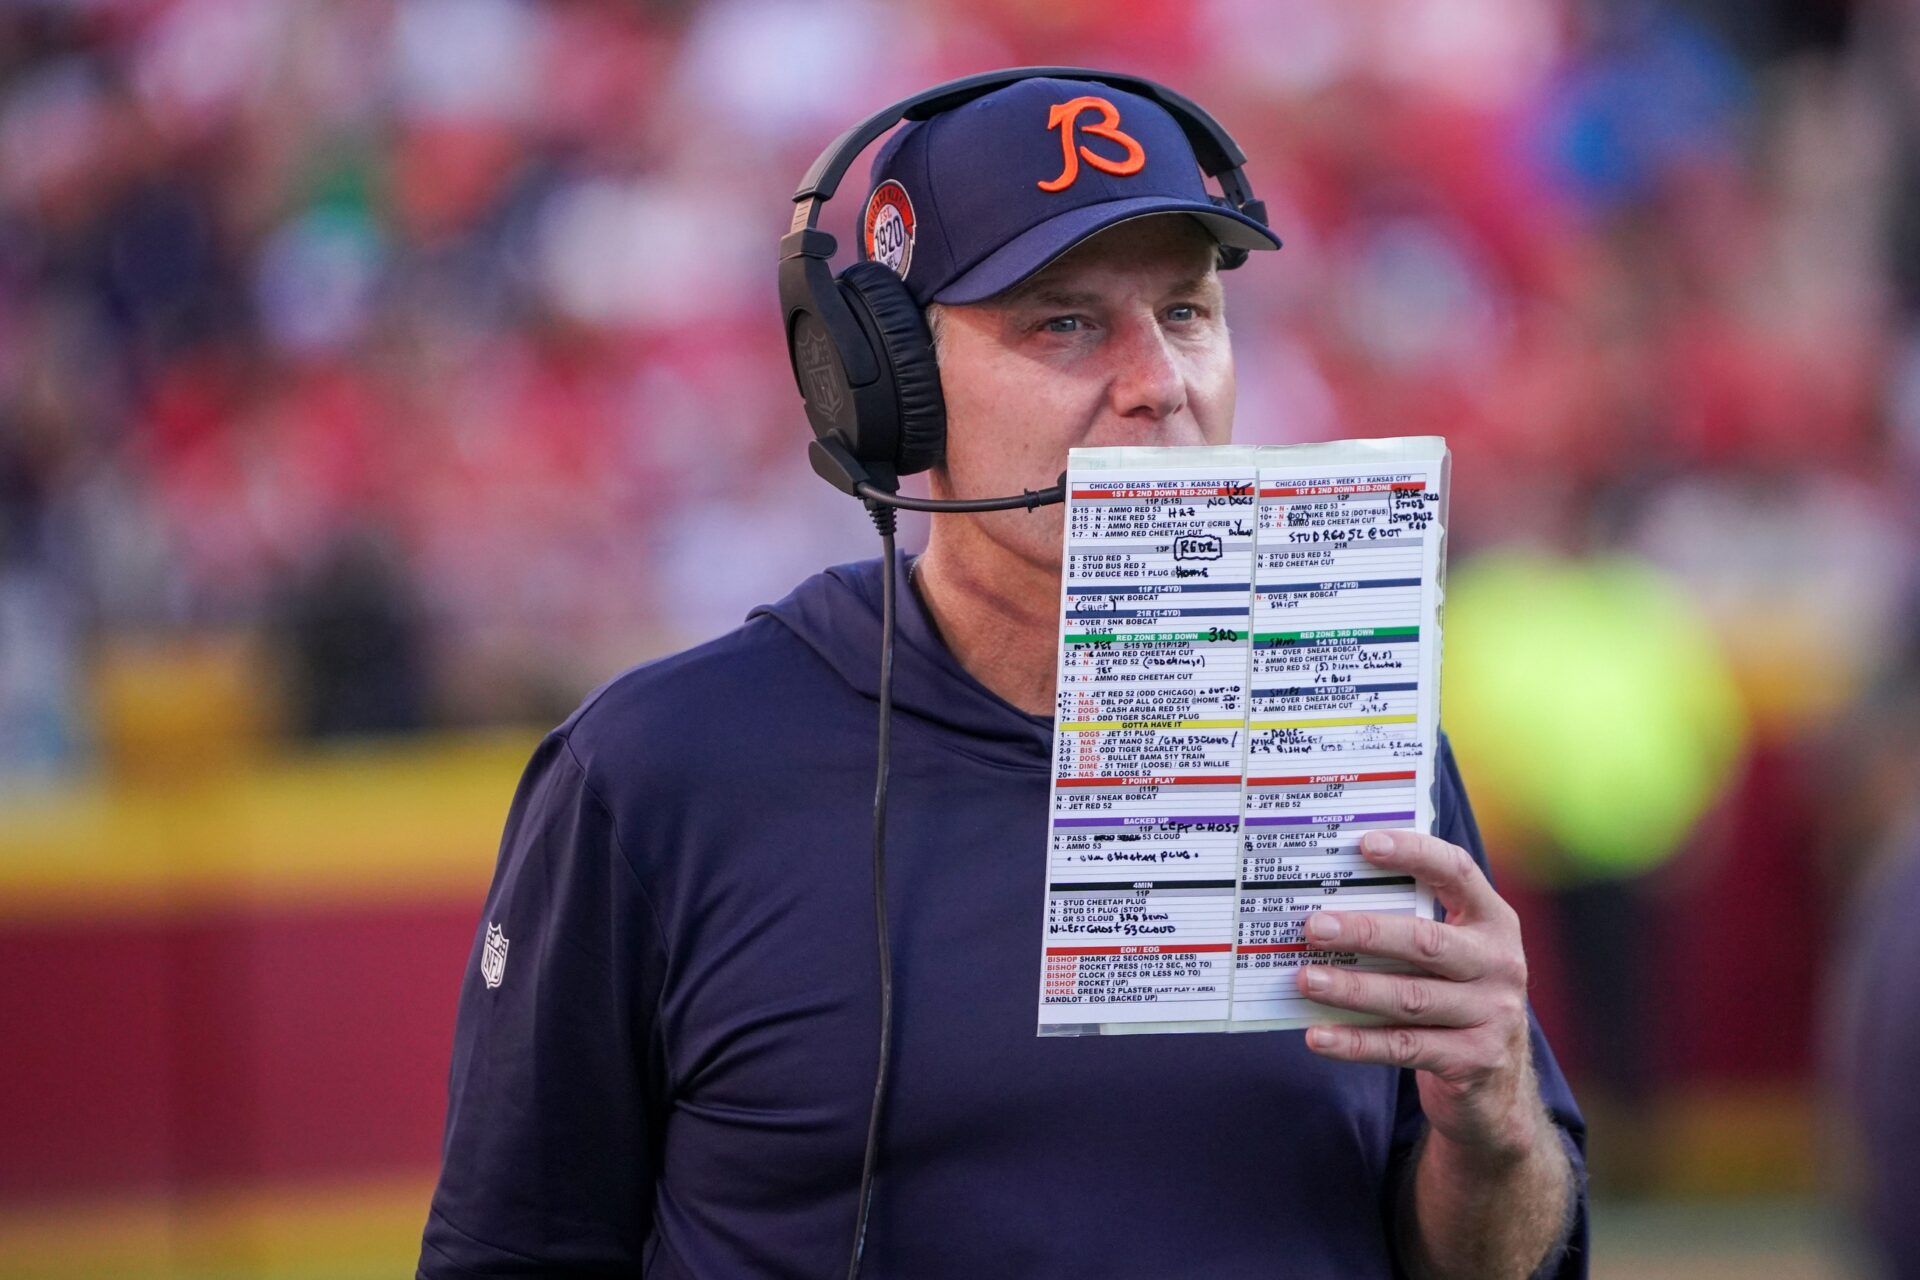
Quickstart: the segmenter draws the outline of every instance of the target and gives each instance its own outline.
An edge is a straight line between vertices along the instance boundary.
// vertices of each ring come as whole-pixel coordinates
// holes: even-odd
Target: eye
[[[1070,333],[1077,332],[1084,327],[1080,317],[1069,315],[1051,317],[1043,323],[1043,327],[1046,331],[1054,333]]]
[[[1192,321],[1199,317],[1199,310],[1194,304],[1176,304],[1168,308],[1168,319],[1177,323],[1184,323]]]

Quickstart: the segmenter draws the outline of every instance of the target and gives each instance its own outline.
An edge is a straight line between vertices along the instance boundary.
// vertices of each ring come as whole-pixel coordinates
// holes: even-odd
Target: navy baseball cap
[[[1132,218],[1161,213],[1189,213],[1226,246],[1276,250],[1282,242],[1262,224],[1209,194],[1192,146],[1172,114],[1146,98],[1090,80],[1026,79],[895,131],[873,160],[870,191],[860,225],[861,255],[899,271],[917,303],[970,304],[1016,285],[1092,234]]]

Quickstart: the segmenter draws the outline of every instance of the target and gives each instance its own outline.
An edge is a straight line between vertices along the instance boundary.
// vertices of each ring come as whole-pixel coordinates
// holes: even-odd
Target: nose
[[[1114,365],[1109,387],[1110,408],[1118,416],[1141,425],[1156,424],[1180,412],[1186,405],[1186,381],[1155,315],[1131,316],[1117,324],[1109,345]]]

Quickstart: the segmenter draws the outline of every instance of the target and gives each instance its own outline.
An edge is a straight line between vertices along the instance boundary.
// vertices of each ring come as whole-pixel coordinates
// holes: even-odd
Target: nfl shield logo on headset
[[[509,943],[498,925],[490,922],[484,942],[481,964],[481,973],[487,987],[491,989],[499,987],[503,979]]]

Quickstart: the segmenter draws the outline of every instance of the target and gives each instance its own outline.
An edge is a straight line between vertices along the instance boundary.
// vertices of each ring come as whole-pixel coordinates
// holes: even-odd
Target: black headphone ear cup
[[[872,260],[852,263],[836,278],[872,321],[891,369],[899,409],[893,461],[896,474],[904,475],[922,471],[940,462],[944,454],[946,423],[944,400],[930,334],[922,312],[903,281],[892,269]],[[863,423],[861,434],[865,445],[867,432]]]

